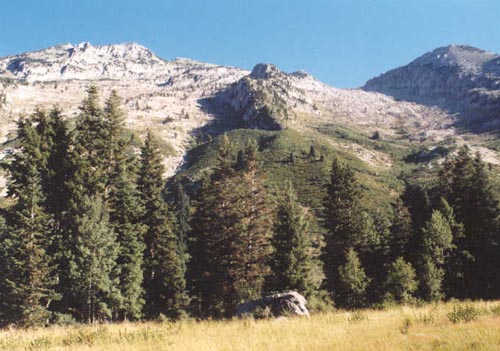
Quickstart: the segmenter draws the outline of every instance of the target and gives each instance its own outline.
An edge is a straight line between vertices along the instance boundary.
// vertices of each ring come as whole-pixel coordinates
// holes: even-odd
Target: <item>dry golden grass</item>
[[[470,304],[479,315],[476,320],[469,322],[452,323],[447,316],[457,304],[453,303],[430,305],[423,307],[403,307],[384,310],[367,310],[351,313],[347,312],[329,313],[313,315],[311,319],[297,318],[264,321],[244,320],[220,321],[184,321],[176,323],[126,323],[103,325],[64,327],[55,327],[33,330],[21,330],[9,329],[0,331],[0,350],[14,351],[19,350],[100,350],[115,351],[178,350],[187,351],[240,350],[244,351],[255,350],[316,350],[321,351],[340,350],[345,351],[374,350],[500,350],[500,302],[475,302]]]

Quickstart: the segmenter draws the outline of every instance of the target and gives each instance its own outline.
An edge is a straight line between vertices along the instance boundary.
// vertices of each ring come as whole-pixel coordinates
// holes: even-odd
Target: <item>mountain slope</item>
[[[403,100],[442,108],[453,114],[457,114],[461,122],[467,124],[475,123],[476,130],[484,131],[499,127],[500,119],[500,55],[468,46],[458,45],[453,45],[439,48],[425,54],[405,66],[394,69],[368,81],[363,88],[365,91],[378,92]]]
[[[271,64],[257,64],[251,72],[242,69],[211,64],[186,59],[164,60],[145,47],[132,43],[115,45],[93,46],[89,42],[76,45],[66,44],[23,54],[0,58],[0,136],[3,143],[0,158],[12,153],[10,141],[15,137],[15,120],[24,113],[29,113],[37,107],[46,108],[58,105],[70,121],[78,115],[78,107],[89,85],[97,85],[104,99],[114,89],[121,96],[127,113],[127,127],[141,137],[149,128],[165,141],[167,177],[196,166],[188,153],[194,146],[206,143],[219,133],[240,128],[267,130],[278,134],[284,142],[275,144],[282,150],[280,157],[290,152],[307,153],[307,145],[315,144],[327,155],[337,153],[368,175],[367,182],[374,182],[377,178],[392,177],[388,184],[396,184],[393,178],[406,167],[413,168],[419,154],[429,155],[436,145],[451,151],[455,146],[466,142],[494,163],[500,163],[497,152],[486,147],[496,145],[496,140],[479,139],[460,132],[452,126],[457,119],[451,108],[424,100],[442,92],[446,97],[458,93],[452,84],[437,84],[440,77],[448,75],[451,81],[469,79],[479,86],[480,82],[483,95],[496,95],[497,55],[468,48],[447,48],[443,54],[435,52],[425,55],[403,71],[390,72],[367,83],[364,89],[338,89],[327,85],[302,71],[287,74]],[[442,70],[441,76],[427,86],[422,85],[428,80],[418,72],[428,72],[429,78]],[[391,90],[393,86],[401,86],[408,83],[404,99]],[[389,76],[393,77],[394,84],[382,83]],[[414,96],[410,93],[414,86],[421,87]],[[487,103],[478,102],[480,108],[489,108]],[[460,72],[457,79],[449,66]],[[408,155],[412,155],[409,167],[405,160]],[[464,91],[469,92],[469,83],[464,83]],[[429,162],[427,155],[423,160]]]
[[[181,162],[185,151],[192,143],[192,132],[209,122],[213,117],[200,106],[199,100],[211,95],[249,73],[241,69],[210,64],[184,59],[169,61],[158,58],[149,50],[137,44],[127,44],[100,46],[95,47],[87,42],[73,46],[68,44],[0,59],[0,139],[4,142],[14,137],[15,121],[21,113],[29,113],[37,107],[50,108],[57,104],[70,119],[78,115],[78,107],[85,94],[85,90],[91,85],[97,85],[103,98],[109,95],[111,90],[116,90],[122,98],[128,116],[126,122],[128,127],[140,135],[144,134],[147,129],[151,129],[172,146],[175,152],[169,155],[165,161],[170,176]]]

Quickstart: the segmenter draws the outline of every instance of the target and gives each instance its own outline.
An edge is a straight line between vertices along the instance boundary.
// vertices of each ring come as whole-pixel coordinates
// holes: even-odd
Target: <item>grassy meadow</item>
[[[418,307],[396,307],[383,310],[365,310],[353,312],[342,311],[314,314],[310,319],[300,318],[265,320],[196,321],[188,320],[177,322],[101,324],[97,325],[55,326],[43,329],[27,330],[5,329],[0,331],[0,350],[76,350],[138,351],[163,350],[201,351],[226,350],[319,350],[323,351],[338,350],[348,351],[371,350],[500,350],[500,302],[454,302]]]

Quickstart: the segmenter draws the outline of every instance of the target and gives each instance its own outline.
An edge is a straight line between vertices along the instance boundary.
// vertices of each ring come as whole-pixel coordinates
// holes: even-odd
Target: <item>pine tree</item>
[[[149,317],[157,317],[160,313],[172,319],[179,318],[184,312],[187,304],[186,285],[181,258],[178,253],[177,238],[173,230],[172,218],[166,202],[162,199],[163,182],[162,178],[163,168],[159,146],[150,131],[146,138],[145,143],[141,151],[141,169],[139,175],[139,189],[145,210],[142,220],[146,227],[145,240],[146,247],[144,257],[145,272],[144,277],[144,287],[146,294],[146,312]]]
[[[234,295],[229,298],[233,301],[233,305],[260,297],[266,277],[269,273],[268,261],[271,249],[270,242],[272,226],[271,209],[263,183],[263,177],[258,166],[257,152],[258,148],[256,141],[252,139],[247,142],[245,149],[244,166],[242,174],[235,178],[239,185],[239,205],[237,208],[240,212],[235,226],[241,228],[236,233],[236,240],[232,245],[234,259],[230,273],[234,282]]]
[[[455,214],[463,224],[464,234],[463,238],[457,241],[457,252],[461,253],[462,270],[461,274],[463,283],[462,290],[462,297],[477,298],[491,298],[500,293],[499,283],[500,279],[500,260],[496,251],[500,239],[498,218],[500,214],[498,200],[495,196],[485,167],[478,154],[474,159],[470,155],[470,150],[466,147],[462,147],[455,158],[447,160],[440,174],[440,182],[439,191],[452,207]]]
[[[52,221],[44,206],[45,200],[42,188],[42,176],[40,170],[43,165],[43,160],[40,137],[32,123],[33,118],[18,122],[18,135],[21,145],[21,151],[15,154],[9,168],[11,179],[9,186],[9,194],[17,199],[16,205],[12,208],[9,218],[9,231],[5,239],[10,257],[6,258],[8,270],[5,274],[5,282],[9,293],[7,299],[14,322],[24,326],[33,326],[46,324],[50,315],[48,308],[52,300],[60,298],[54,289],[56,281],[54,273],[53,261],[47,253],[52,241],[51,230]]]
[[[62,230],[64,226],[64,215],[68,209],[69,201],[69,190],[67,184],[69,175],[70,159],[69,149],[71,145],[71,139],[68,131],[68,127],[62,116],[61,111],[57,109],[53,109],[50,113],[48,119],[48,126],[45,130],[41,131],[41,124],[37,125],[38,132],[45,141],[49,145],[46,169],[46,179],[44,182],[44,192],[46,196],[46,205],[47,209],[54,217],[56,230]]]
[[[119,314],[121,319],[139,319],[142,315],[142,310],[144,303],[144,294],[142,285],[143,281],[143,255],[145,247],[144,240],[145,226],[141,223],[143,211],[140,201],[140,197],[133,178],[126,166],[126,162],[119,162],[117,166],[116,174],[114,176],[114,184],[110,194],[110,221],[113,225],[117,238],[119,249],[117,260],[117,264],[120,272],[119,279],[119,284],[122,300],[122,304],[119,309]]]
[[[369,284],[366,290],[366,298],[368,303],[381,301],[380,300],[383,295],[383,282],[385,281],[388,265],[390,262],[390,245],[391,241],[390,226],[390,222],[386,216],[381,213],[371,214],[367,212],[363,212],[361,217],[362,236],[361,234],[362,241],[357,247],[357,253],[363,265],[364,271],[369,278]]]
[[[190,224],[192,217],[192,210],[190,197],[186,193],[181,183],[177,183],[174,189],[173,198],[173,206],[176,216],[176,224],[177,222],[176,230],[178,234],[178,253],[182,263],[182,269],[185,275],[186,273],[190,255],[188,249],[189,234],[191,230],[191,226]]]
[[[217,164],[210,178],[204,180],[198,199],[197,211],[192,223],[194,240],[191,246],[192,258],[188,269],[191,283],[193,289],[192,294],[194,298],[194,311],[202,316],[221,316],[224,312],[227,304],[224,298],[230,284],[226,271],[230,261],[228,244],[234,241],[231,230],[237,217],[235,206],[230,205],[234,198],[236,185],[234,181],[236,173],[231,164],[231,157],[230,142],[225,134],[218,140]]]
[[[75,301],[74,314],[81,321],[90,323],[113,319],[113,312],[121,303],[118,274],[116,268],[116,262],[119,247],[115,235],[109,223],[109,215],[102,199],[97,196],[91,197],[85,195],[80,206],[81,212],[76,219],[76,227],[74,247],[74,260],[70,268],[71,273],[72,291]]]
[[[318,262],[315,261],[312,244],[312,235],[310,227],[310,215],[299,205],[296,195],[290,182],[278,205],[277,212],[277,216],[273,231],[272,245],[274,250],[271,260],[271,269],[272,273],[271,284],[271,290],[276,291],[295,290],[307,297],[309,297],[316,293],[320,286],[321,280],[316,278],[314,274],[317,270]]]
[[[0,217],[0,327],[4,327],[14,320],[15,316],[15,307],[11,301],[14,297],[12,290],[13,285],[8,282],[14,269],[11,267],[13,254],[13,246],[12,239],[3,214]]]
[[[440,211],[446,220],[450,227],[452,235],[452,244],[444,264],[445,273],[444,284],[445,293],[447,297],[463,297],[464,289],[464,273],[465,267],[470,264],[471,256],[467,250],[460,249],[464,247],[463,241],[465,237],[464,232],[464,227],[461,223],[457,222],[453,209],[444,198],[441,198],[439,208]]]
[[[136,184],[138,161],[132,149],[129,141],[125,140],[124,131],[125,114],[120,107],[121,101],[116,91],[112,91],[105,103],[103,112],[104,124],[107,128],[106,151],[108,158],[103,161],[109,175],[105,191],[110,212],[110,223],[113,227],[116,234],[119,247],[117,262],[117,268],[119,272],[119,284],[122,304],[115,313],[122,319],[137,319],[141,317],[144,303],[143,278],[143,254],[145,249],[144,236],[146,228],[141,222],[144,210]]]
[[[409,253],[408,255],[409,246],[412,241],[413,233],[412,220],[409,212],[399,197],[392,206],[393,210],[393,217],[392,224],[390,228],[391,237],[390,244],[390,262],[394,261],[397,257],[404,257],[409,260]]]
[[[121,108],[121,99],[115,90],[113,90],[108,98],[105,103],[105,106],[103,112],[103,116],[107,131],[108,136],[107,137],[108,146],[106,147],[108,153],[113,154],[119,153],[122,149],[120,143],[123,139],[124,128],[125,118],[126,117],[124,112]]]
[[[110,171],[108,161],[110,157],[109,140],[110,140],[109,129],[109,125],[99,104],[99,95],[96,87],[92,86],[87,91],[87,97],[84,99],[80,108],[81,112],[73,132],[74,136],[74,144],[71,155],[70,178],[68,182],[69,189],[71,194],[72,205],[78,213],[78,205],[85,195],[92,196],[99,194],[104,197],[106,187],[109,181]]]
[[[369,279],[366,275],[356,252],[351,248],[347,251],[345,264],[338,268],[339,280],[338,291],[336,295],[336,300],[339,304],[348,308],[358,308],[363,306],[366,302],[366,290],[369,283]]]
[[[224,135],[219,141],[218,164],[209,180],[202,189],[197,213],[193,223],[193,231],[196,236],[191,271],[199,313],[203,315],[220,316],[228,316],[233,314],[238,303],[260,296],[264,280],[269,271],[267,264],[270,252],[269,242],[271,225],[265,192],[260,179],[256,159],[256,146],[253,141],[248,144],[244,153],[244,163],[240,174],[234,169],[231,154],[231,146],[228,138]]]
[[[338,159],[334,159],[330,173],[330,182],[327,188],[327,193],[324,203],[325,210],[324,215],[324,222],[327,229],[327,233],[325,237],[325,245],[322,257],[326,276],[325,285],[330,294],[335,295],[335,291],[339,283],[338,267],[345,265],[346,261],[346,254],[350,248],[355,248],[360,243],[363,233],[360,204],[360,188],[352,170],[349,166],[342,164]]]
[[[453,249],[453,236],[452,229],[448,220],[444,217],[442,213],[437,210],[434,210],[430,220],[424,228],[423,231],[423,243],[424,243],[422,255],[429,257],[436,265],[443,266],[450,250]]]

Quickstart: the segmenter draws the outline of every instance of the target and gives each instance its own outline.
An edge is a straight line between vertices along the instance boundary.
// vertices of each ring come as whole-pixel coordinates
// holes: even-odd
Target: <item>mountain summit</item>
[[[167,62],[157,57],[148,49],[136,43],[130,43],[111,45],[93,46],[87,42],[75,45],[67,44],[55,46],[42,50],[4,58],[0,60],[0,74],[9,75],[18,79],[29,81],[43,81],[77,79],[81,80],[86,79],[113,78],[117,79],[130,78],[150,78],[163,73],[167,70]]]
[[[366,91],[376,91],[403,100],[441,107],[452,113],[463,117],[469,122],[480,122],[485,120],[496,123],[500,118],[500,55],[464,45],[453,45],[439,48],[425,54],[405,66],[391,70],[379,76],[368,81],[363,88]]]

